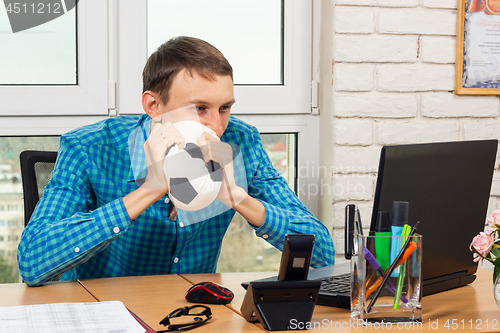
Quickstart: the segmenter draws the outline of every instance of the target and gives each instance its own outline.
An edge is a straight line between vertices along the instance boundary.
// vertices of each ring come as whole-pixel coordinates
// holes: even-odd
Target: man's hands
[[[183,136],[175,129],[175,127],[169,122],[164,124],[157,123],[152,127],[150,135],[144,145],[144,149],[148,171],[145,183],[142,186],[148,189],[162,190],[163,192],[162,196],[168,192],[168,185],[164,173],[163,164],[167,148],[175,144],[182,150],[185,144]]]
[[[145,210],[155,202],[165,195],[168,191],[168,187],[163,168],[163,164],[166,151],[171,145],[176,144],[181,148],[184,146],[184,139],[177,130],[173,127],[172,123],[168,122],[163,124],[159,123],[154,124],[151,130],[150,136],[144,145],[144,150],[147,166],[147,174],[145,182],[138,189],[123,197],[123,202],[130,219],[134,220]]]
[[[218,163],[221,166],[223,174],[223,179],[221,189],[217,197],[217,199],[227,206],[233,208],[234,208],[244,200],[248,195],[244,189],[236,185],[234,176],[233,159],[233,153],[232,148],[229,144],[219,141],[218,139],[207,133],[203,133],[202,137],[197,142],[203,153],[205,163],[207,163],[211,160]]]

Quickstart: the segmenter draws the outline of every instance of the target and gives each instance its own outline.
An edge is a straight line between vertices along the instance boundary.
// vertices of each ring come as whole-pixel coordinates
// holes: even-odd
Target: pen
[[[412,241],[409,245],[401,259],[399,261],[398,265],[401,265],[414,251],[417,247],[416,243]],[[371,286],[367,287],[365,299],[367,299],[370,294],[381,284],[383,280],[384,279],[381,275]],[[388,271],[386,269],[385,273]]]
[[[369,305],[367,306],[366,313],[370,313],[373,306],[379,296],[381,291],[384,287],[387,282],[389,277],[394,270],[398,265],[401,258],[408,247],[411,241],[411,235],[412,237],[415,233],[419,223],[418,221],[412,228],[410,233],[403,247],[396,258],[388,269],[384,278],[380,286],[376,291],[374,296],[371,301]]]
[[[378,273],[379,273],[380,277],[384,278],[386,274],[385,273],[382,269],[378,261],[377,260],[370,251],[366,248],[365,249],[365,256],[367,260]],[[393,294],[396,294],[397,290],[396,286],[390,281],[387,281],[387,286]],[[401,295],[401,293],[400,292],[399,299],[405,303],[409,302],[408,301],[405,296]]]
[[[406,262],[403,262],[401,265],[396,289],[394,303],[393,308],[398,310],[399,306],[399,299],[401,298],[402,288],[404,280],[406,268]],[[411,230],[411,228],[409,225],[405,224],[402,234],[403,237],[402,242],[406,242],[406,240]]]

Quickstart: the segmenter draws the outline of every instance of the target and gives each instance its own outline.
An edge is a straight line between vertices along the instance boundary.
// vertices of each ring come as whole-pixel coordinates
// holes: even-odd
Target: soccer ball
[[[172,124],[185,139],[185,145],[183,149],[178,149],[177,145],[173,145],[168,148],[166,154],[164,161],[164,172],[169,188],[169,195],[175,206],[179,209],[190,211],[195,211],[206,207],[214,201],[219,193],[222,182],[222,170],[219,164],[213,161],[205,162],[200,148],[197,144],[197,141],[201,136],[204,131],[216,137],[218,136],[209,128],[195,121],[181,121]]]

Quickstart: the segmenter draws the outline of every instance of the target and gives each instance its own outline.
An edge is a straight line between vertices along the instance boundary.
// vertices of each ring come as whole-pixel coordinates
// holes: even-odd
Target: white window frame
[[[319,209],[318,193],[321,189],[319,185],[319,156],[320,152],[319,141],[319,117],[308,115],[285,116],[279,115],[268,115],[264,116],[248,115],[237,115],[238,118],[256,127],[261,134],[272,133],[297,133],[297,164],[295,172],[298,172],[298,178],[296,174],[297,188],[297,196],[310,212],[317,216]]]
[[[78,1],[78,16],[77,20],[78,28],[78,85],[48,85],[38,86],[34,85],[12,86],[0,86],[0,116],[30,116],[75,115],[108,115],[108,91],[107,87],[108,67],[107,49],[108,13],[107,1],[99,0]],[[70,11],[65,15],[70,15],[75,12]]]
[[[284,7],[285,11],[284,24],[285,28],[284,41],[284,85],[238,85],[234,87],[236,103],[231,112],[236,115],[261,114],[311,114],[311,104],[312,54],[311,50],[312,20],[312,0],[286,0]],[[140,98],[142,91],[142,70],[147,59],[147,5],[146,0],[121,0],[118,4],[118,12],[120,18],[118,40],[120,59],[118,66],[117,95],[117,110],[119,114],[138,114],[143,113]]]
[[[107,118],[110,111],[116,107],[117,114],[144,114],[141,103],[142,83],[142,70],[147,58],[146,0],[87,0],[78,2],[78,18],[79,86],[0,86],[0,101],[2,105],[0,112],[0,136],[44,135],[60,135],[75,128]],[[311,87],[311,80],[317,79],[319,40],[319,15],[313,20],[313,8],[315,17],[321,2],[309,0],[285,1],[285,31],[284,84],[280,86],[235,86],[236,103],[232,113],[239,118],[255,126],[262,133],[298,133],[297,151],[298,171],[319,163],[319,117],[311,114]],[[313,188],[319,184],[319,176],[301,177],[300,173],[297,182],[298,196],[313,214],[318,214],[318,197],[309,195],[305,189]]]

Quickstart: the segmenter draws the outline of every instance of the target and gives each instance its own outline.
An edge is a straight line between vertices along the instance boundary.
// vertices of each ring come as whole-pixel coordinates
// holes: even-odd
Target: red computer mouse
[[[186,292],[185,297],[187,301],[194,303],[222,304],[228,304],[233,300],[234,296],[233,292],[226,288],[218,284],[211,282],[201,282],[194,285]]]

